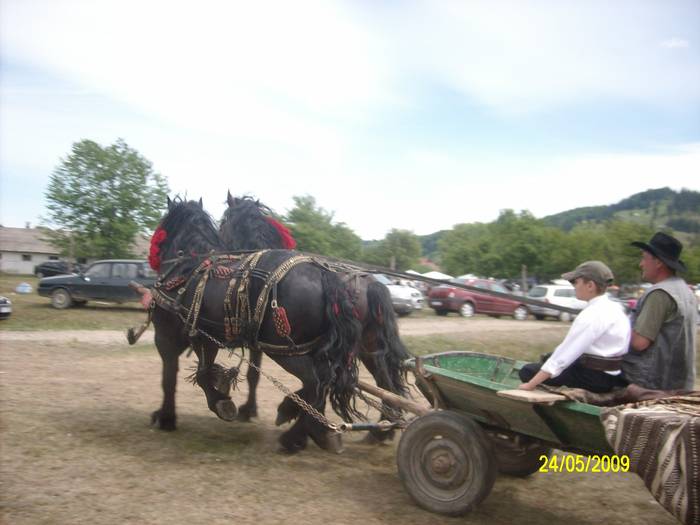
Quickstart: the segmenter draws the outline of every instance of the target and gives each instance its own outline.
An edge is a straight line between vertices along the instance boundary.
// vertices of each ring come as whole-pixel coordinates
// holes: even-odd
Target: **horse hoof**
[[[251,408],[246,405],[242,405],[238,411],[237,420],[243,422],[249,422],[252,417],[257,417],[257,408]]]
[[[342,437],[340,433],[332,433],[327,434],[327,446],[324,448],[329,452],[337,454],[342,454],[344,451],[344,447],[342,441]]]
[[[299,406],[295,403],[288,397],[285,398],[278,407],[276,420],[275,421],[275,426],[280,426],[284,424],[292,421],[297,418],[298,418],[300,410]]]
[[[217,402],[215,406],[216,413],[220,419],[227,421],[234,421],[236,418],[237,410],[235,404],[229,399],[224,399]]]
[[[372,431],[368,432],[361,442],[368,445],[378,445],[387,444],[392,441],[395,435],[394,429],[389,431]]]
[[[304,437],[296,439],[290,436],[286,432],[279,437],[280,448],[279,451],[288,454],[294,454],[300,451],[305,449],[307,444],[307,439]]]
[[[288,415],[290,414],[285,414],[278,412],[275,422],[275,426],[280,426],[286,423],[291,422],[294,418],[295,417]]]
[[[151,415],[151,425],[157,425],[160,430],[167,431],[172,431],[176,430],[176,420],[175,416],[167,417],[163,417],[160,410],[156,410]]]

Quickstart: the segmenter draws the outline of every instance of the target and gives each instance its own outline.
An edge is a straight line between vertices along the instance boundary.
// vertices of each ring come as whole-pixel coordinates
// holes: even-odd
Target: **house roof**
[[[0,226],[0,251],[11,252],[34,253],[40,253],[54,255],[59,255],[61,251],[45,240],[46,236],[39,228],[20,228],[4,227]],[[137,257],[147,257],[150,247],[150,237],[144,236],[137,236],[132,247],[133,254]]]
[[[59,254],[59,250],[44,240],[45,236],[38,228],[22,228],[0,227],[0,250],[5,251],[32,253]]]

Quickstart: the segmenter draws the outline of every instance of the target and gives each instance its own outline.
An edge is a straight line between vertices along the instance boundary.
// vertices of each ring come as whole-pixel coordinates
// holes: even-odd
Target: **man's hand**
[[[523,383],[518,386],[518,389],[522,390],[531,391],[535,389],[537,385],[533,385],[529,382],[526,383]]]
[[[144,309],[148,310],[150,307],[152,300],[152,295],[150,291],[151,290],[146,290],[142,295],[140,301]]]

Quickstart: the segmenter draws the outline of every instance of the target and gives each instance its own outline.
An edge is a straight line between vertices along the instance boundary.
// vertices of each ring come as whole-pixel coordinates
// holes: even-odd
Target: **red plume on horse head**
[[[229,249],[256,249],[279,248],[292,250],[296,248],[297,244],[290,230],[283,224],[275,218],[271,209],[252,196],[233,197],[229,191],[227,195],[228,208],[224,214],[221,227],[221,235]]]
[[[266,219],[278,232],[280,236],[282,242],[285,249],[289,249],[291,250],[296,248],[296,242],[288,228],[278,221],[271,217],[266,217]]]

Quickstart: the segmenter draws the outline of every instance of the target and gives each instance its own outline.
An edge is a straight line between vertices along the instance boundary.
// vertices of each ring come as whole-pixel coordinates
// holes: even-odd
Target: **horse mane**
[[[223,247],[213,218],[204,210],[200,201],[184,200],[177,196],[173,201],[169,201],[169,210],[162,219],[151,240],[151,254],[149,261],[152,267],[157,270],[162,259],[175,257],[177,253],[181,251],[186,254],[204,254],[212,250],[221,251]]]
[[[296,248],[296,242],[287,228],[273,217],[272,210],[251,196],[245,196],[234,199],[229,196],[229,206],[225,212],[220,227],[220,235],[227,249],[234,250],[291,249]]]

